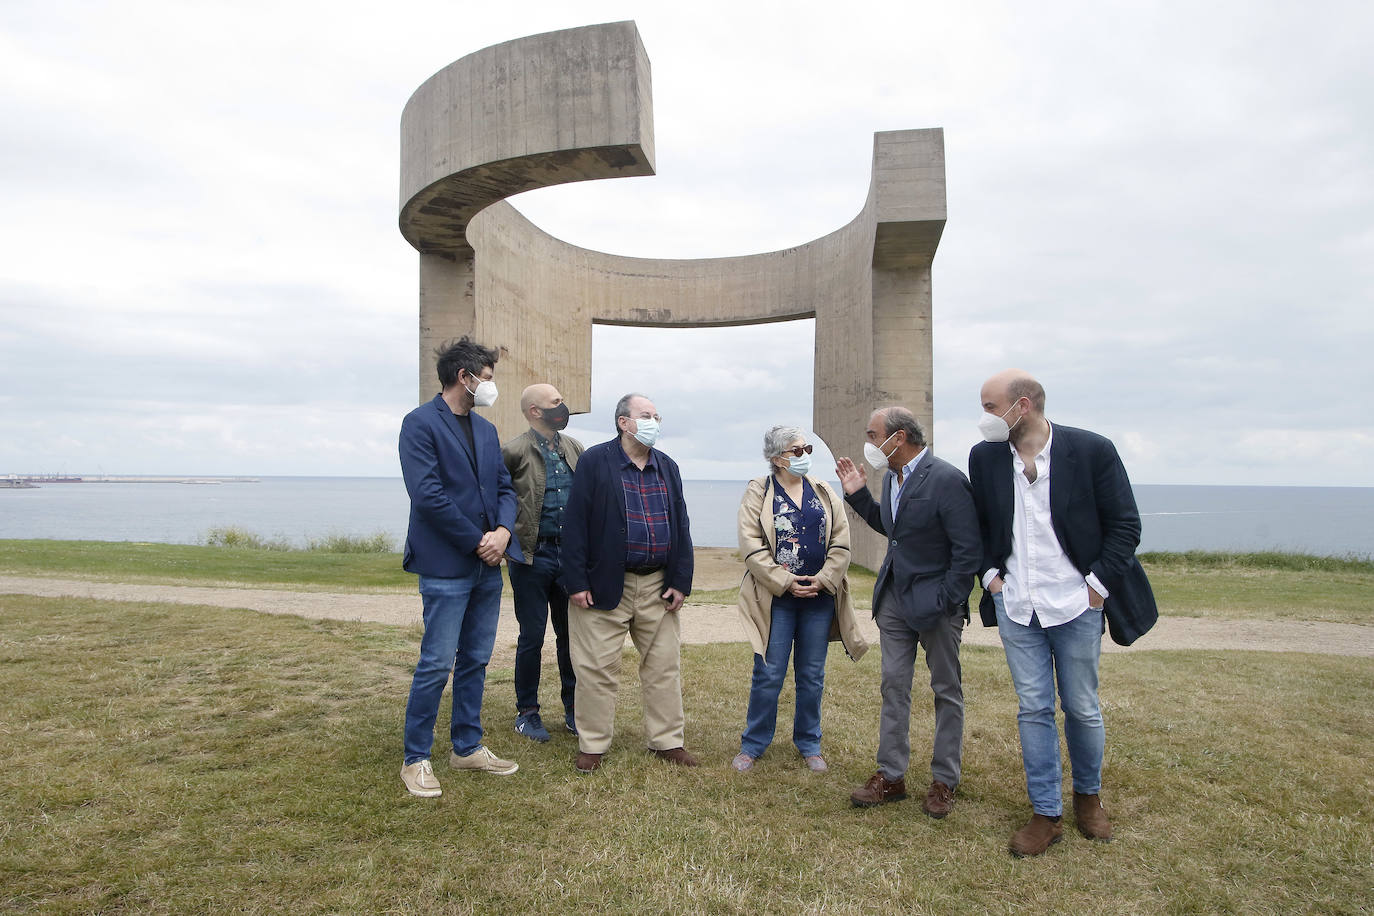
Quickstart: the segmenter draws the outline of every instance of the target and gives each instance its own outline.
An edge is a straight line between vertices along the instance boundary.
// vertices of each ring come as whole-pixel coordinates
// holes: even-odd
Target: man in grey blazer
[[[968,612],[968,600],[981,555],[979,529],[969,480],[957,468],[931,454],[922,429],[909,409],[894,406],[874,411],[866,429],[865,457],[875,470],[885,470],[880,503],[874,500],[867,487],[867,472],[848,458],[838,458],[836,470],[850,507],[874,529],[888,537],[888,548],[875,584],[872,606],[880,634],[882,707],[876,773],[850,797],[855,806],[866,807],[906,799],[904,776],[910,759],[909,730],[911,690],[917,647],[924,648],[935,708],[934,746],[931,764],[932,779],[922,809],[933,818],[944,818],[952,809],[961,770],[964,711],[959,650]]]

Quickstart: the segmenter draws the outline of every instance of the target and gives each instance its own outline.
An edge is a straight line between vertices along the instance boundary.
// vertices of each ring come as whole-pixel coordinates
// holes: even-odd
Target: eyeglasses
[[[779,456],[790,454],[795,457],[800,457],[804,454],[811,454],[813,451],[813,445],[798,446],[783,450]]]

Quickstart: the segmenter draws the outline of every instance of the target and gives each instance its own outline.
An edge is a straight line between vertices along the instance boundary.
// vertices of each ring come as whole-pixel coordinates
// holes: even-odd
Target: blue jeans
[[[419,577],[419,588],[423,601],[424,632],[406,710],[404,737],[405,764],[429,758],[434,736],[434,726],[443,690],[451,672],[453,676],[451,737],[454,752],[467,756],[482,744],[483,731],[480,719],[486,668],[492,653],[499,614],[502,583],[499,567],[482,566],[477,574],[464,578]]]
[[[560,571],[560,553],[556,543],[539,544],[530,565],[511,562],[508,567],[519,631],[515,658],[514,677],[517,712],[540,708],[538,690],[541,677],[542,653],[548,622],[553,625],[561,684],[561,698],[565,713],[573,713],[576,681],[569,652],[568,629],[568,595],[556,581]]]
[[[1104,618],[1101,609],[1089,609],[1068,623],[1044,629],[1034,615],[1029,626],[1022,626],[1007,616],[1001,594],[994,596],[999,632],[1019,702],[1017,719],[1028,793],[1034,812],[1051,817],[1062,815],[1062,771],[1055,711],[1056,682],[1065,722],[1064,729],[1071,768],[1073,792],[1096,795],[1100,789],[1105,733],[1098,697],[1098,669]]]
[[[741,736],[741,752],[757,759],[772,742],[776,726],[778,700],[787,670],[789,655],[793,655],[794,677],[796,693],[792,741],[803,756],[819,755],[821,745],[821,702],[831,626],[834,615],[834,598],[823,594],[813,599],[773,600],[767,655],[754,657],[754,666],[745,729]]]

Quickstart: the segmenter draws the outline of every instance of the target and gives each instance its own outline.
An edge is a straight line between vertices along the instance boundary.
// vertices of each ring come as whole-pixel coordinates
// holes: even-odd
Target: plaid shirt
[[[662,566],[666,564],[669,550],[670,530],[668,511],[669,496],[666,484],[654,460],[652,449],[643,471],[624,453],[623,446],[619,446],[624,457],[620,473],[626,511],[626,551],[625,566],[631,568]]]
[[[536,430],[531,429],[544,460],[546,484],[538,530],[539,538],[556,538],[561,535],[563,513],[568,501],[573,478],[573,473],[561,452],[561,443],[556,432],[553,440],[546,439]]]

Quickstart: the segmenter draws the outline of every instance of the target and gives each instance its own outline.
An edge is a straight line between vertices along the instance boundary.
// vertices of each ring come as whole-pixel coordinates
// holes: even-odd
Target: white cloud
[[[0,471],[396,474],[394,428],[413,400],[416,258],[395,229],[399,115],[406,98],[429,74],[477,48],[540,31],[635,17],[652,61],[658,176],[540,190],[515,202],[544,229],[583,246],[627,254],[674,257],[734,255],[799,245],[850,221],[866,196],[874,130],[943,126],[946,131],[950,218],[934,268],[936,450],[959,465],[972,439],[980,381],[1007,364],[1037,372],[1049,389],[1051,417],[1113,435],[1136,482],[1374,485],[1368,430],[1349,421],[1372,385],[1364,350],[1372,336],[1374,151],[1368,55],[1374,10],[1349,1],[1308,8],[1245,4],[1016,4],[790,3],[665,5],[531,2],[514,9],[466,4],[20,3],[0,6],[0,200]],[[607,437],[614,398],[630,388],[649,388],[665,417],[665,445],[694,477],[752,476],[763,427],[788,420],[810,423],[810,324],[688,331],[597,328],[592,413],[573,425]]]

